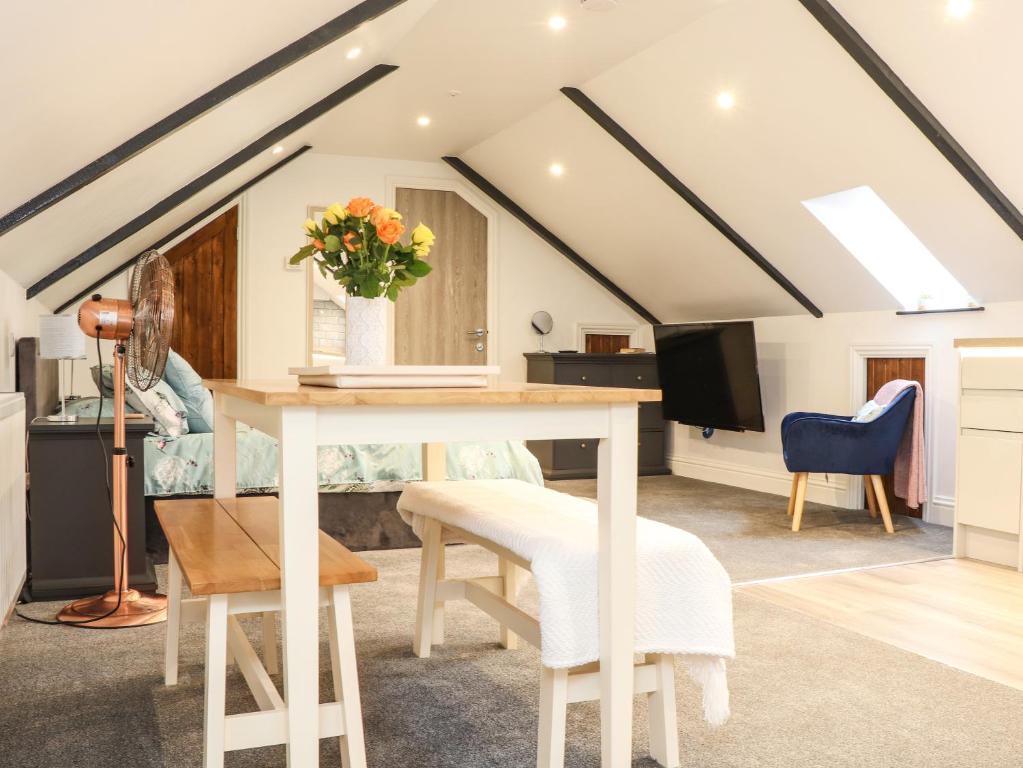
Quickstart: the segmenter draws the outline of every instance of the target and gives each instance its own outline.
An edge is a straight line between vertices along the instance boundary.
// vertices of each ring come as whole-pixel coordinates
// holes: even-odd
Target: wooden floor
[[[949,559],[737,586],[736,592],[752,595],[988,679],[1023,690],[1023,574],[1010,569],[962,559]]]

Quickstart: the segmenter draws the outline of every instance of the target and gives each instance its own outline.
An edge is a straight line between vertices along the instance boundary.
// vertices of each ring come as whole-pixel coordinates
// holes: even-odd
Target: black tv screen
[[[749,430],[763,432],[764,424],[753,322],[733,322],[654,325],[657,364],[662,394],[663,418],[694,426],[737,431]]]

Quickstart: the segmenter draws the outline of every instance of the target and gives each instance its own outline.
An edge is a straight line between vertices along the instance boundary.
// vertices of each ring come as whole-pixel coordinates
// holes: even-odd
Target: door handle
[[[487,334],[487,331],[483,328],[478,328],[474,330],[467,331],[467,335],[481,338]]]

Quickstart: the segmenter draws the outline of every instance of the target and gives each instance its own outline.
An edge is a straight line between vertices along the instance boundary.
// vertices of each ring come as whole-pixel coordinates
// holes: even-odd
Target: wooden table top
[[[998,347],[1023,347],[1023,338],[1015,337],[997,337],[993,338],[956,338],[954,341],[954,347],[959,348],[975,348]]]
[[[211,379],[203,382],[211,391],[269,406],[304,406],[400,405],[404,406],[463,405],[515,405],[594,404],[655,402],[661,400],[661,390],[553,385],[549,384],[510,384],[471,388],[351,389],[299,385],[296,379],[274,380],[243,380]]]

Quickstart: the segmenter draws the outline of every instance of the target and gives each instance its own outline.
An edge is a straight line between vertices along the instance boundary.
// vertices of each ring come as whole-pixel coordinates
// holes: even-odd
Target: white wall
[[[49,312],[38,300],[25,300],[25,288],[17,283],[4,272],[0,270],[0,351],[0,391],[13,391],[15,383],[14,339],[38,334],[38,317]]]
[[[676,425],[669,454],[672,470],[677,474],[787,495],[791,484],[781,454],[780,421],[787,412],[802,410],[847,414],[853,412],[850,347],[864,345],[929,346],[926,391],[931,410],[930,436],[933,452],[928,465],[932,472],[928,479],[929,509],[925,510],[926,519],[950,524],[954,492],[957,356],[952,340],[962,337],[1023,336],[1023,302],[989,304],[984,312],[897,316],[893,312],[835,313],[816,319],[808,316],[755,319],[766,433],[732,433],[719,431],[706,441],[695,428]],[[812,500],[837,505],[845,505],[846,476],[812,476],[807,496]]]
[[[459,178],[445,164],[307,153],[245,194],[241,216],[240,369],[243,377],[274,378],[286,377],[288,366],[304,364],[306,324],[306,272],[285,269],[286,259],[304,243],[302,228],[308,206],[322,206],[338,201],[343,204],[355,196],[368,196],[381,203],[388,202],[388,188],[396,180],[437,179],[449,184]],[[549,349],[576,349],[577,323],[631,324],[641,329],[636,344],[653,348],[649,327],[592,280],[512,218],[483,198],[496,214],[496,294],[489,297],[496,309],[496,330],[491,328],[490,344],[495,346],[504,381],[525,380],[524,352],[536,350],[537,341],[529,322],[533,312],[544,308],[554,317],[555,329],[544,345]],[[481,195],[466,185],[472,196]]]

